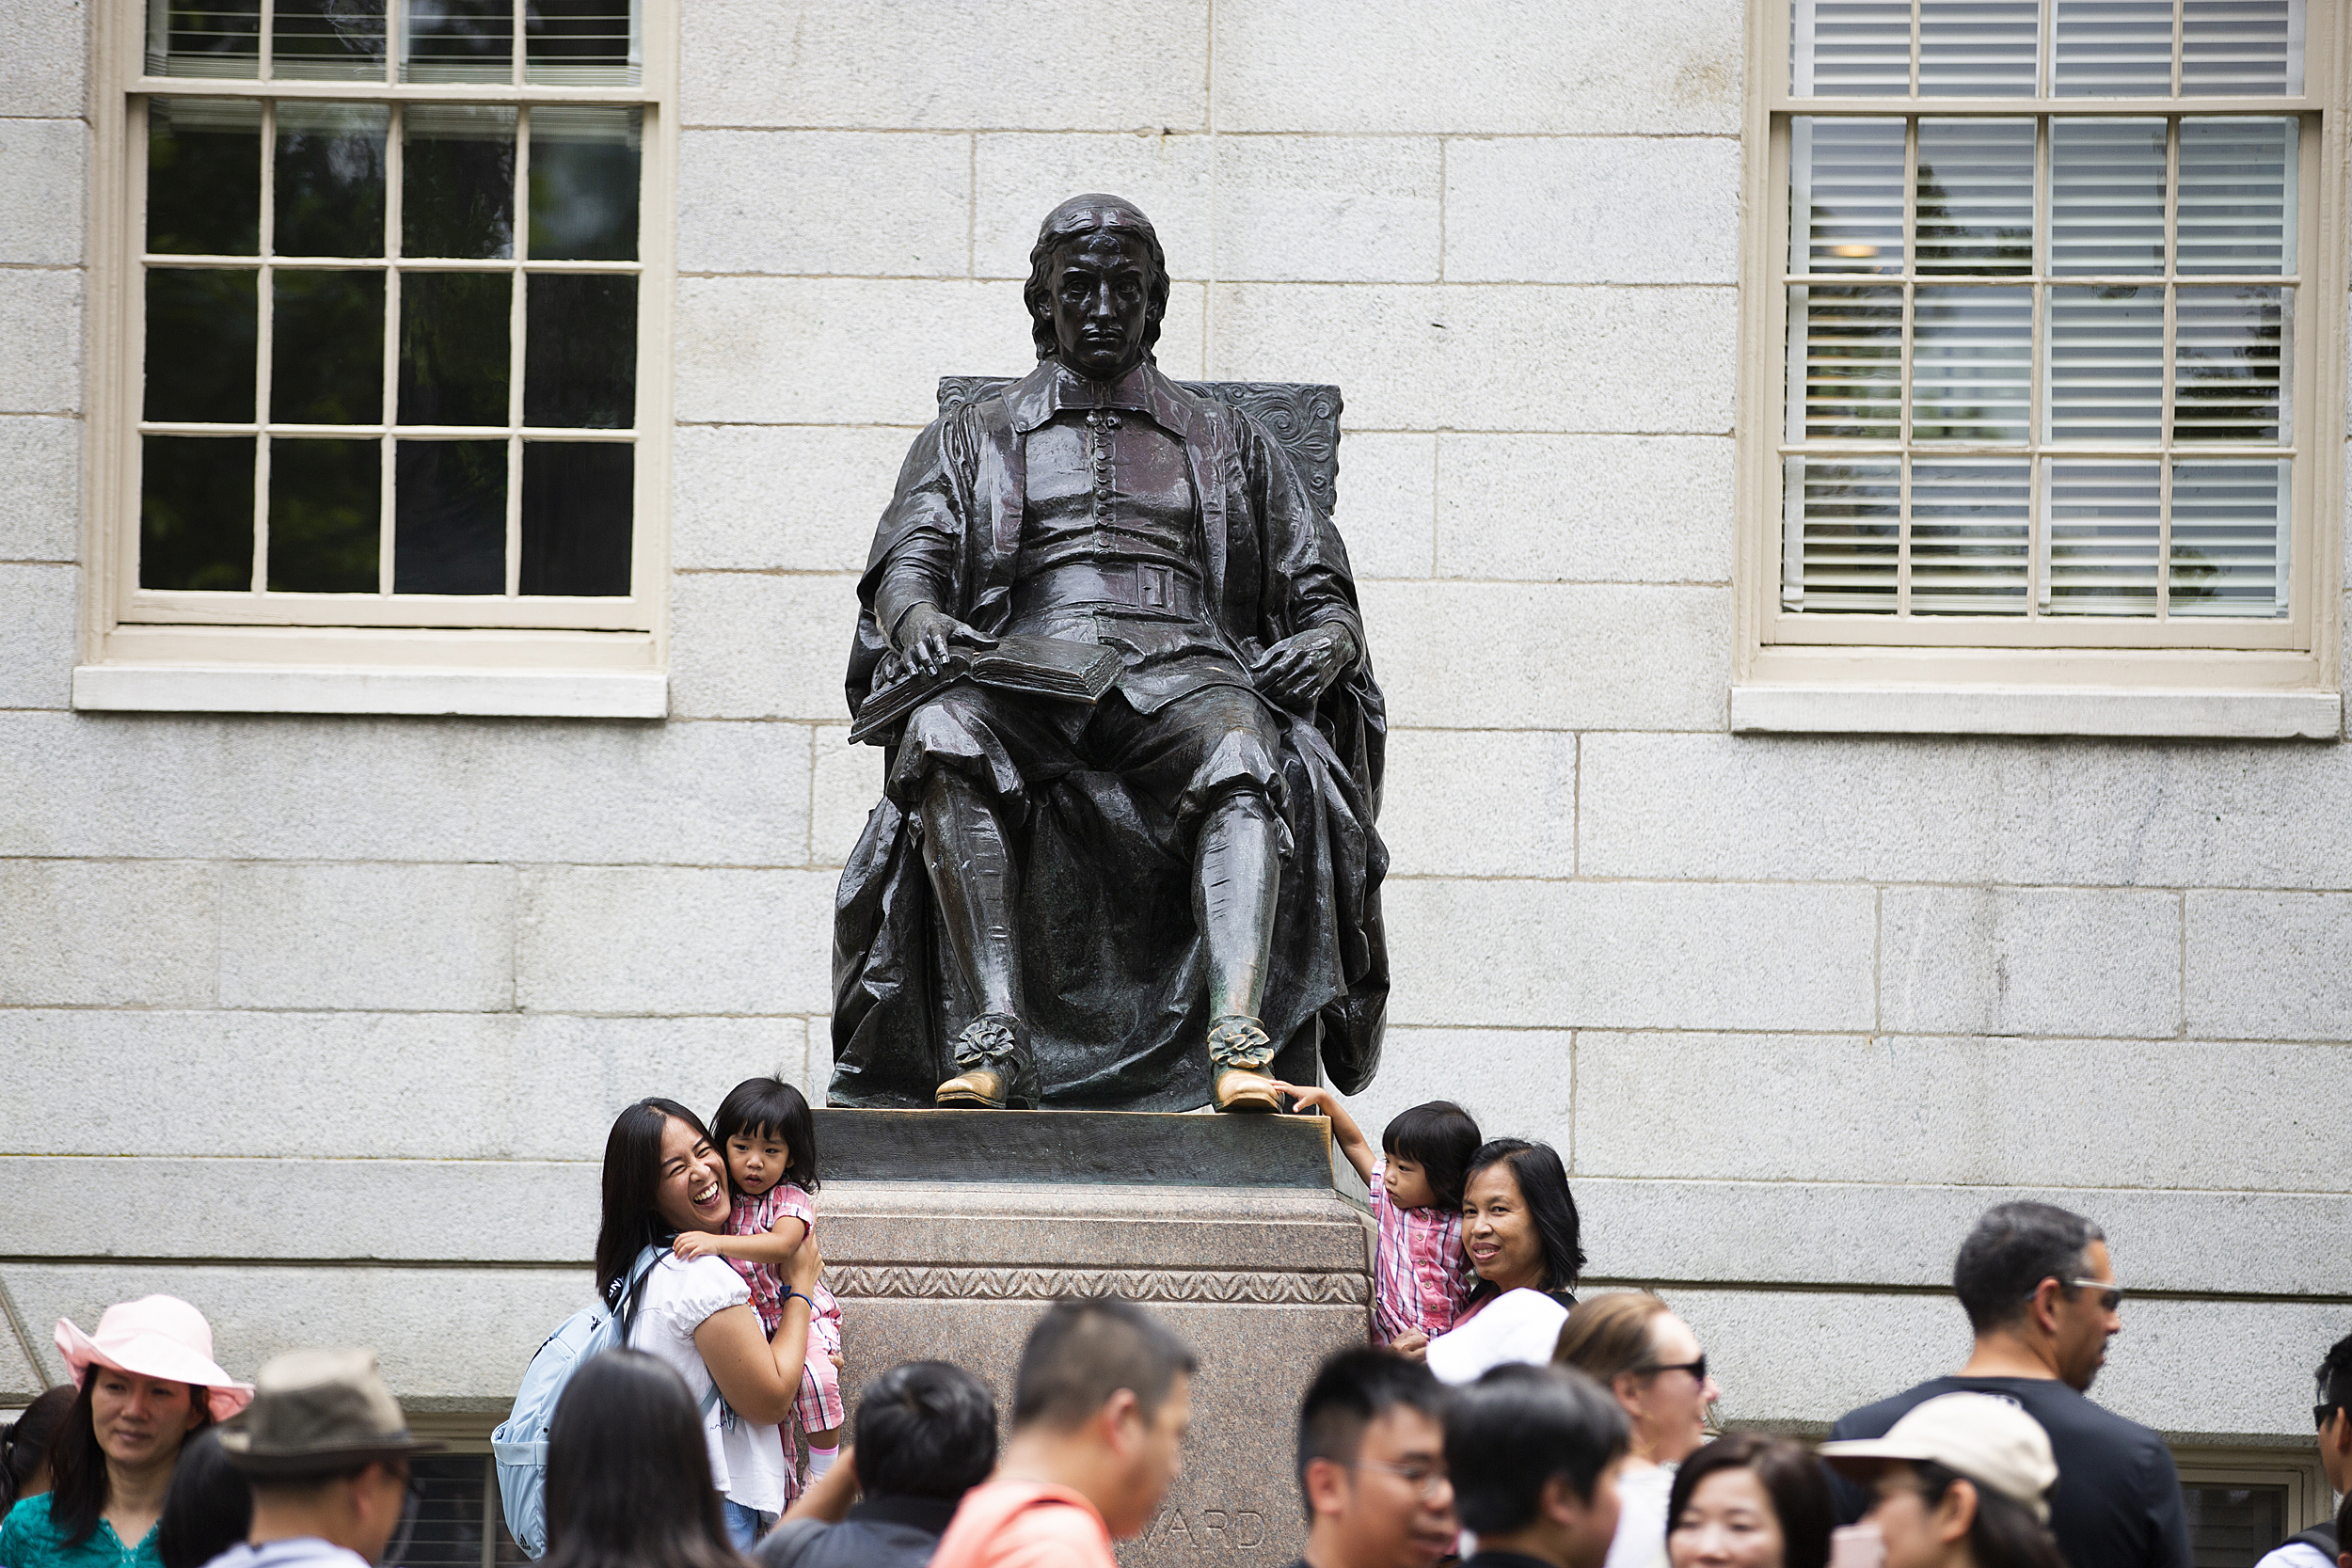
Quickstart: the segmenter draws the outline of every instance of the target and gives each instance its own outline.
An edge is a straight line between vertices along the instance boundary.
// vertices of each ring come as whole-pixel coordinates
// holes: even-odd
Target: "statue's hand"
[[[920,603],[904,612],[898,625],[895,639],[898,657],[909,667],[928,674],[937,674],[947,660],[951,641],[977,647],[992,647],[995,641],[930,603]]]
[[[1313,701],[1343,674],[1359,657],[1354,639],[1343,626],[1326,623],[1284,640],[1268,650],[1252,672],[1259,689],[1284,706],[1298,706]]]

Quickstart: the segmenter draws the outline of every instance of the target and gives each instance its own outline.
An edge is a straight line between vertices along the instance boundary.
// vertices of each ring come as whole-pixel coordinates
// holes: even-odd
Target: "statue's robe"
[[[1184,1111],[1209,1102],[1205,949],[1193,923],[1191,845],[1178,823],[1110,773],[1078,770],[1027,791],[1025,820],[1008,821],[1022,864],[1018,919],[1026,1011],[1049,1107]],[[1307,712],[1276,710],[1283,730],[1281,806],[1292,845],[1282,873],[1262,1021],[1279,1047],[1271,1070],[1287,1080],[1313,1082],[1316,1056],[1343,1093],[1360,1090],[1377,1069],[1389,985],[1378,894],[1388,857],[1375,826],[1383,768],[1385,707],[1367,656],[1362,656]],[[1089,386],[1048,360],[1022,381],[940,417],[914,443],[858,587],[862,608],[845,685],[854,716],[888,648],[874,612],[878,588],[919,553],[944,609],[985,634],[1007,628],[1024,519],[1027,431],[1043,421],[1049,389],[1065,408]],[[952,1068],[952,1037],[977,1010],[940,935],[915,823],[901,802],[885,796],[873,811],[841,877],[835,915],[833,1104],[925,1106]],[[1150,404],[1183,441],[1200,515],[1197,558],[1208,610],[1224,640],[1245,659],[1313,625],[1339,623],[1366,649],[1344,547],[1278,443],[1243,413],[1183,388],[1146,365]]]

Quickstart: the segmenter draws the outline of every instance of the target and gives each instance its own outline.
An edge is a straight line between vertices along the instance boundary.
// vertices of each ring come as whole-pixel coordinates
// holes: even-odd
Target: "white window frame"
[[[1731,729],[1750,733],[1967,733],[2338,738],[2344,726],[2339,671],[2342,609],[2345,305],[2344,52],[2352,32],[2329,0],[2308,0],[2303,97],[2164,99],[2161,112],[2142,99],[1795,98],[1788,89],[1793,0],[1760,0],[1749,8],[1741,288],[1738,513]],[[2281,621],[2158,631],[2160,622],[2121,618],[1794,616],[1782,608],[1784,481],[1781,454],[1788,374],[1789,119],[1834,104],[1838,112],[1874,117],[2198,114],[2310,115],[2297,164],[2298,250],[2294,380],[2296,462],[2290,541],[2290,614]],[[2045,33],[2055,0],[2042,0]]]
[[[643,0],[640,87],[237,79],[145,75],[147,6],[108,3],[91,7],[93,144],[87,255],[83,638],[72,692],[75,709],[662,718],[667,714],[668,534],[678,0]],[[638,277],[637,394],[630,595],[600,600],[361,598],[147,592],[136,583],[144,235],[146,100],[204,97],[492,104],[607,103],[643,110]],[[387,57],[396,57],[406,0],[387,0]]]

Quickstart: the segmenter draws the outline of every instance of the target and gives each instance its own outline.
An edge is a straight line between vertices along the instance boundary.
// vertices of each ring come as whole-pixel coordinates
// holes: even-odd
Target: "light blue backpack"
[[[546,1553],[545,1481],[548,1433],[558,1402],[572,1375],[591,1357],[624,1345],[628,1320],[633,1319],[635,1295],[666,1249],[648,1245],[634,1263],[617,1312],[601,1304],[582,1309],[564,1321],[535,1353],[523,1377],[508,1418],[494,1430],[490,1443],[507,1529],[523,1551],[535,1560]],[[701,1402],[705,1418],[721,1399],[714,1384]]]

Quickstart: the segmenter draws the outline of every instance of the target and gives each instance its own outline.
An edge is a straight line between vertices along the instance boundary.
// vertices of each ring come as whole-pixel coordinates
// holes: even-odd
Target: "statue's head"
[[[1097,380],[1111,380],[1152,355],[1170,289],[1162,248],[1150,220],[1131,202],[1109,195],[1088,194],[1066,199],[1045,218],[1031,255],[1031,272],[1024,293],[1040,358],[1057,357],[1075,372]]]

